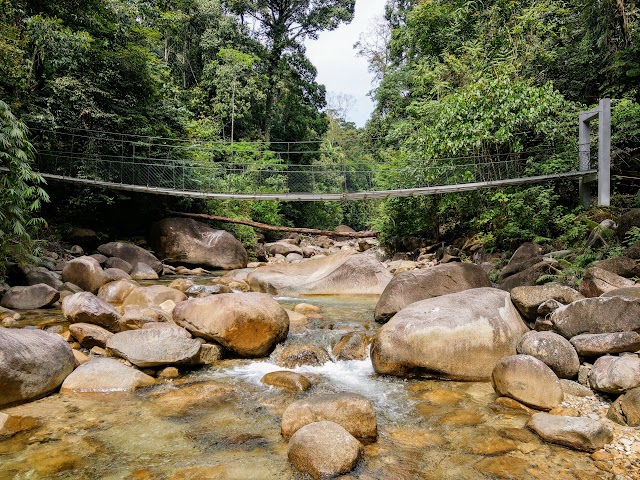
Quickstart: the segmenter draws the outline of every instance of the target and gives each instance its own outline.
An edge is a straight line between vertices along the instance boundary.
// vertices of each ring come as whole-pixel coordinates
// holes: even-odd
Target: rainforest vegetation
[[[409,238],[432,241],[472,234],[488,248],[504,248],[525,240],[581,242],[597,215],[579,207],[576,181],[436,196],[355,203],[302,203],[203,201],[125,193],[51,183],[45,186],[28,165],[40,149],[74,150],[86,131],[180,141],[188,139],[227,145],[201,161],[250,158],[263,164],[342,165],[353,183],[372,181],[375,189],[390,189],[440,181],[432,166],[453,164],[455,159],[525,158],[528,173],[547,173],[577,162],[577,112],[594,107],[602,96],[613,98],[613,170],[623,177],[640,170],[640,7],[631,0],[547,0],[525,1],[389,0],[385,14],[353,47],[368,60],[375,81],[370,92],[377,106],[364,129],[346,120],[347,112],[327,103],[325,88],[316,81],[316,70],[305,54],[305,41],[353,20],[355,0],[56,0],[0,0],[0,165],[9,171],[0,173],[0,262],[31,251],[29,240],[48,233],[47,225],[76,225],[95,229],[104,237],[145,233],[151,219],[161,217],[167,209],[202,212],[299,227],[332,228],[341,223],[378,230],[386,243],[407,247]],[[613,204],[618,207],[640,206],[637,181],[615,180]],[[257,192],[278,188],[244,174],[237,181],[253,183]],[[231,226],[235,234],[250,244],[256,235],[249,227]],[[452,169],[449,175],[464,181],[465,169]],[[295,151],[284,154],[285,142],[295,142]],[[379,165],[372,180],[366,171]],[[77,135],[53,135],[63,130]]]

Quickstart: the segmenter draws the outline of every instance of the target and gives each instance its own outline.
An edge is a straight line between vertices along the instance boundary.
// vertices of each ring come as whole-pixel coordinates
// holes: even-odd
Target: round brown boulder
[[[532,331],[524,334],[517,347],[518,354],[530,355],[540,360],[550,367],[558,377],[567,379],[572,378],[577,375],[580,364],[577,352],[571,343],[563,337],[555,333],[547,331],[543,332]]]
[[[107,283],[100,288],[97,295],[99,298],[107,302],[115,304],[119,304],[123,303],[125,299],[132,291],[140,286],[138,283],[132,280],[119,280]]]
[[[594,362],[593,367],[589,376],[591,387],[595,390],[610,393],[620,394],[635,388],[640,387],[640,359],[637,355],[620,357],[616,356],[604,356],[599,358]]]
[[[267,385],[273,386],[292,393],[305,391],[311,387],[311,382],[303,375],[289,371],[277,371],[266,374],[262,377],[261,382]]]
[[[115,332],[120,330],[119,320],[121,316],[109,303],[105,302],[89,292],[80,292],[64,298],[62,305],[62,312],[65,318],[71,323],[87,323],[101,326],[110,331]]]
[[[284,411],[281,424],[281,432],[284,438],[289,438],[302,427],[311,423],[325,420],[334,422],[342,426],[353,436],[366,443],[374,442],[377,437],[377,425],[376,414],[370,401],[361,395],[349,393],[341,393],[316,396],[311,397],[294,402]]]
[[[158,222],[152,227],[151,242],[154,248],[162,258],[166,258],[169,262],[194,265],[200,265],[228,270],[246,267],[248,259],[247,253],[242,244],[232,235],[226,231],[214,229],[205,224],[186,218],[168,218]]]
[[[620,424],[635,427],[640,426],[640,387],[630,390],[616,399],[616,400],[611,406],[607,414],[608,418]]]
[[[69,282],[78,286],[87,292],[96,293],[102,285],[104,285],[108,280],[101,267],[98,261],[91,257],[84,256],[70,260],[65,265],[62,274],[62,278],[63,282]]]
[[[530,407],[541,410],[550,410],[558,405],[563,401],[564,395],[560,382],[557,376],[546,364],[534,357],[527,355],[513,355],[501,359],[496,365],[491,376],[493,388],[498,395],[512,398]]]
[[[223,294],[194,299],[180,303],[173,310],[173,320],[188,330],[195,336],[217,342],[237,356],[251,358],[267,356],[274,348],[276,344],[286,340],[289,327],[289,318],[285,310],[270,296],[257,293],[236,293],[232,294]]]
[[[170,300],[177,304],[186,300],[187,296],[181,291],[168,287],[160,285],[152,285],[154,286],[143,287],[139,287],[131,291],[131,293],[127,296],[123,302],[123,308],[129,305],[133,305],[147,307],[156,307],[168,300]]]
[[[59,335],[38,330],[26,329],[10,329],[0,327],[0,407],[26,402],[40,398],[56,390],[73,370],[75,365],[75,361],[71,348]]]
[[[476,381],[488,380],[497,361],[504,356],[516,354],[516,344],[528,329],[511,301],[508,292],[491,288],[479,288],[437,297],[413,303],[399,312],[387,323],[378,330],[371,347],[371,360],[377,373],[407,377],[423,376],[421,377]]]
[[[350,471],[354,469],[360,459],[362,452],[362,445],[340,425],[327,421],[323,421],[310,424],[299,430],[291,439],[288,450],[288,456],[289,460],[295,468],[310,475],[313,479],[332,478]]]
[[[475,288],[491,287],[491,283],[486,272],[479,266],[468,263],[448,263],[429,268],[414,270],[402,273],[393,278],[383,292],[376,306],[375,313],[375,320],[380,323],[385,323],[399,311],[410,304],[422,300]]]

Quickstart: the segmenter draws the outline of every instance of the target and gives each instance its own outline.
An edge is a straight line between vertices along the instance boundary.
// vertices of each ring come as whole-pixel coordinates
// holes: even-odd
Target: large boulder
[[[376,372],[406,377],[421,376],[432,378],[478,381],[488,380],[497,361],[504,356],[515,354],[517,344],[528,328],[511,302],[509,293],[493,288],[479,288],[433,298],[413,303],[399,312],[386,324],[378,330],[371,347],[371,359]]]
[[[634,331],[640,330],[640,302],[629,300],[619,297],[598,297],[579,300],[555,310],[551,316],[551,321],[555,330],[563,336],[569,339],[581,334],[592,334]]]
[[[543,258],[543,259],[522,271],[511,275],[500,283],[500,288],[510,291],[514,288],[521,286],[533,286],[538,284],[538,281],[541,276],[550,274],[558,270],[559,264],[555,259],[549,258]]]
[[[592,356],[601,356],[607,354],[611,354],[625,352],[635,352],[640,350],[640,335],[636,332],[614,332],[616,333],[594,334],[586,334],[578,335],[570,339],[571,343],[577,351],[578,355],[587,357]]]
[[[547,442],[558,444],[577,450],[591,452],[602,448],[613,440],[613,434],[611,430],[599,422],[590,418],[578,417],[568,417],[548,414],[546,413],[538,413],[533,415],[527,424],[527,426]]]
[[[279,254],[286,257],[288,255],[292,253],[300,255],[303,255],[303,250],[298,246],[294,244],[287,242],[280,242],[268,243],[264,245],[265,250],[269,255],[274,256]]]
[[[492,385],[498,395],[512,398],[530,407],[541,410],[550,410],[558,405],[563,401],[564,395],[558,376],[544,363],[531,355],[514,355],[500,359],[495,366],[491,376]]]
[[[610,291],[622,288],[631,287],[635,285],[634,281],[623,277],[609,271],[596,267],[591,267],[586,270],[579,286],[580,293],[587,297],[597,297]]]
[[[601,295],[603,297],[619,297],[631,301],[640,301],[640,285],[636,284],[635,286],[617,289],[609,291]]]
[[[97,293],[100,287],[105,284],[108,280],[98,261],[92,257],[85,256],[73,259],[66,263],[63,269],[62,276],[63,282],[69,282],[74,284],[88,292]]]
[[[71,323],[85,323],[97,325],[103,327],[112,332],[120,330],[119,320],[121,316],[119,312],[113,308],[110,304],[100,299],[94,295],[88,292],[81,292],[65,297],[62,303],[62,312],[65,318]]]
[[[362,445],[351,434],[338,424],[328,421],[323,421],[310,424],[298,430],[289,443],[288,452],[288,459],[295,468],[310,475],[314,479],[333,478],[353,470],[357,464],[362,454]]]
[[[532,356],[545,363],[560,378],[564,378],[568,379],[576,376],[579,370],[580,362],[576,351],[571,343],[563,337],[553,332],[540,332],[532,331],[526,333],[520,341],[517,347],[517,353]]]
[[[288,334],[289,318],[285,310],[270,296],[257,293],[235,293],[233,294],[223,294],[194,299],[180,303],[173,310],[173,320],[188,330],[195,336],[216,342],[220,344],[237,356],[252,358],[266,356],[273,350],[276,344],[285,340]]]
[[[130,277],[134,280],[157,280],[159,277],[155,270],[150,266],[142,262],[140,262],[134,266],[131,272]]]
[[[158,306],[164,302],[170,300],[177,304],[186,300],[187,296],[179,290],[161,285],[154,285],[146,287],[137,287],[127,296],[123,302],[123,307],[126,307],[130,305],[142,306],[146,307],[151,306]]]
[[[589,378],[591,387],[595,390],[610,393],[619,394],[640,386],[640,358],[637,356],[603,356],[596,360],[590,373]]]
[[[315,396],[297,401],[289,405],[283,413],[281,424],[281,432],[284,438],[289,438],[298,430],[308,424],[321,421],[329,421],[337,423],[347,430],[353,436],[366,443],[371,443],[377,439],[377,425],[376,414],[370,401],[361,395],[349,393],[340,393]]]
[[[132,330],[118,333],[108,339],[106,345],[107,351],[125,359],[137,366],[143,368],[185,363],[190,363],[199,352],[201,344],[196,340],[183,328],[176,326],[172,328],[163,328]]]
[[[124,260],[120,258],[116,257],[112,257],[108,258],[105,257],[104,265],[104,269],[115,268],[119,269],[129,274],[133,271],[133,266]]]
[[[0,327],[0,408],[37,399],[42,397],[56,390],[73,370],[75,366],[75,360],[71,349],[67,343],[58,335],[34,329],[9,329]]]
[[[102,254],[108,257],[117,257],[127,262],[133,268],[139,263],[144,263],[150,266],[154,271],[160,275],[163,271],[162,263],[158,259],[158,258],[148,251],[131,243],[125,242],[109,242],[98,247],[98,251]]]
[[[491,287],[491,283],[487,274],[480,266],[468,263],[450,263],[424,269],[420,269],[402,273],[393,278],[383,292],[376,306],[375,313],[375,320],[380,323],[385,323],[399,311],[408,305],[414,302],[474,288]]]
[[[138,388],[154,385],[158,382],[152,377],[134,368],[124,365],[117,360],[108,358],[97,358],[81,365],[70,375],[66,379],[62,385],[61,392],[73,392],[77,393],[86,392],[93,392],[106,393],[128,391],[132,391]]]
[[[625,256],[619,256],[621,257],[616,257],[599,261],[595,263],[595,267],[602,269],[626,278],[630,278],[640,274],[640,269],[635,260]]]
[[[248,276],[246,281],[254,291],[292,296],[303,295],[338,295],[381,294],[391,279],[391,275],[379,261],[365,254],[355,254],[346,252],[322,258],[315,258],[295,264],[284,264],[272,265],[258,268]]]
[[[19,286],[10,288],[2,297],[0,304],[3,307],[11,309],[26,310],[44,308],[49,307],[59,300],[61,294],[52,287],[46,284],[43,283],[31,286]]]
[[[618,423],[634,427],[640,426],[640,387],[630,390],[616,399],[616,400],[611,406],[607,414],[608,418]]]
[[[584,298],[580,293],[570,287],[551,284],[545,285],[515,287],[511,291],[511,300],[518,309],[527,319],[535,321],[538,316],[538,307],[549,300],[554,300],[565,305]]]
[[[153,225],[151,233],[151,242],[157,253],[171,263],[200,265],[228,270],[246,267],[248,259],[247,253],[242,244],[232,235],[226,231],[214,229],[207,225],[188,218],[167,218]]]
[[[501,272],[501,279],[505,279],[513,275],[523,271],[536,264],[542,261],[542,249],[540,245],[528,242],[521,245],[514,253],[507,264]]]

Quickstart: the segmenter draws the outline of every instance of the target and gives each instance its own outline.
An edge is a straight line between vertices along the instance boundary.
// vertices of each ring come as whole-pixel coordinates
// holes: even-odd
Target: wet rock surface
[[[41,283],[31,286],[20,286],[9,288],[0,301],[0,305],[5,308],[21,310],[45,308],[51,306],[60,299],[60,293],[52,287],[45,284]]]
[[[62,303],[62,312],[65,318],[71,323],[87,323],[97,325],[103,327],[112,332],[119,331],[120,327],[119,320],[121,316],[119,312],[112,307],[109,303],[105,302],[89,292],[83,292],[74,294],[65,298]]]
[[[591,452],[601,448],[606,444],[613,440],[613,432],[599,422],[589,418],[567,417],[542,413],[534,414],[526,425],[539,435],[546,441],[566,446],[573,449]]]
[[[103,393],[131,391],[141,387],[153,385],[157,383],[155,379],[134,368],[124,365],[115,359],[103,358],[97,358],[81,365],[71,374],[66,379],[61,387],[61,392],[89,393],[87,392]]]

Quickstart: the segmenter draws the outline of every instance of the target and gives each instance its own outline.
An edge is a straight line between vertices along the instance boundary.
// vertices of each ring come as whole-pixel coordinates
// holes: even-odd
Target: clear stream
[[[379,441],[365,447],[365,455],[356,470],[341,479],[477,479],[502,478],[533,479],[597,479],[602,477],[589,455],[546,444],[524,426],[529,416],[489,407],[495,398],[490,384],[400,379],[375,375],[369,360],[327,363],[319,367],[301,367],[294,370],[308,376],[314,385],[308,392],[292,394],[261,384],[263,374],[281,369],[270,360],[226,360],[213,367],[192,370],[152,388],[128,394],[56,394],[31,403],[5,410],[9,413],[39,417],[41,426],[0,443],[0,479],[114,479],[221,480],[307,479],[287,462],[287,442],[280,436],[280,418],[287,405],[309,395],[334,392],[356,392],[369,398],[377,412]],[[363,331],[373,335],[377,327],[373,320],[375,298],[309,297],[302,299],[277,298],[287,308],[301,302],[322,306],[324,319],[313,319],[303,334],[290,334],[288,342],[314,343],[329,350],[348,331]],[[24,316],[21,325],[65,325],[60,311],[38,311]]]

